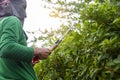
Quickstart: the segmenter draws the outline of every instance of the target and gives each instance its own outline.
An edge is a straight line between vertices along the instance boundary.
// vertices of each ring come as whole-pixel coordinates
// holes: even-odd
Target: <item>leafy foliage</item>
[[[68,2],[67,4],[67,0],[58,0],[57,4],[59,4],[62,6],[66,5],[73,8],[66,8],[61,12],[68,12],[70,13],[66,15],[69,22],[72,23],[74,22],[74,28],[66,37],[63,41],[58,47],[50,56],[47,60],[41,61],[37,64],[36,64],[34,68],[36,72],[39,79],[40,80],[119,80],[120,78],[120,49],[120,21],[120,16],[119,5],[120,1],[118,0],[93,0],[95,1],[89,0],[83,0]],[[63,30],[65,27],[63,26],[58,33],[60,33],[63,29],[62,35],[66,30],[67,29]],[[59,10],[59,6],[58,8],[55,10]],[[77,16],[73,16],[76,14],[77,14]],[[52,0],[48,1],[52,2]],[[71,15],[69,15],[69,14],[73,14]]]

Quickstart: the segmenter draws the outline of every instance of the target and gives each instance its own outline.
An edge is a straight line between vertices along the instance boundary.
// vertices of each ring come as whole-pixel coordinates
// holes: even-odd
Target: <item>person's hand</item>
[[[51,51],[47,48],[34,48],[34,56],[39,56],[37,57],[41,60],[48,58],[49,54],[50,56]]]
[[[38,64],[39,60],[42,60],[47,58],[51,53],[51,51],[47,48],[34,48],[34,56],[32,60],[32,65],[34,66],[37,62]]]

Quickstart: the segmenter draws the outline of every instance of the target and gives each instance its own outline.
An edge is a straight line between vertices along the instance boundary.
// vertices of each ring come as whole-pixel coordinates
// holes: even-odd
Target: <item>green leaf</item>
[[[118,55],[118,57],[112,61],[116,64],[120,64],[120,55]]]

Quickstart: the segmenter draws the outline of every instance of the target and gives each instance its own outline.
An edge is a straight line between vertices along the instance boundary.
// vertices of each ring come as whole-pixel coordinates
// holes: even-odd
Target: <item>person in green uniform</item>
[[[23,28],[24,20],[26,16],[26,11],[25,13],[26,5],[26,0],[0,0],[0,80],[37,80],[37,78],[34,71],[32,64],[32,60],[35,60],[34,57],[36,57],[40,60],[45,59],[50,55],[50,50],[47,48],[37,48],[27,47],[27,41],[26,43],[27,38],[24,32]]]

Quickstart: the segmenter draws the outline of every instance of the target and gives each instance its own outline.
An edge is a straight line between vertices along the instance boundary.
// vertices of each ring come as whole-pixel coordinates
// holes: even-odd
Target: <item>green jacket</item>
[[[31,63],[32,57],[34,56],[34,52],[33,48],[29,47],[27,47],[26,38],[24,34],[24,32],[22,28],[22,25],[18,18],[17,18],[13,16],[11,16],[3,18],[0,22],[0,80],[37,80],[36,76]]]

